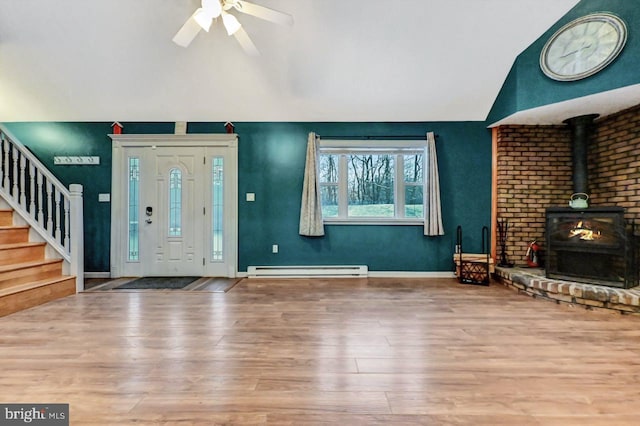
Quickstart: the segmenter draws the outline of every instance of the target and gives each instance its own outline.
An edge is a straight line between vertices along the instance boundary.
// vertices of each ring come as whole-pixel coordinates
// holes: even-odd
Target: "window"
[[[182,236],[181,229],[182,191],[182,174],[181,170],[175,168],[170,170],[169,175],[169,231],[168,235],[171,237],[178,237]]]
[[[371,146],[373,141],[320,141],[319,176],[323,218],[329,222],[378,222],[423,223],[424,217],[423,199],[424,193],[424,141],[375,141],[376,146]]]
[[[224,247],[224,157],[213,157],[212,166],[212,225],[211,248],[211,261],[223,261]]]
[[[138,220],[139,214],[139,193],[140,169],[139,158],[133,157],[129,157],[128,160],[128,261],[139,261],[139,224]]]

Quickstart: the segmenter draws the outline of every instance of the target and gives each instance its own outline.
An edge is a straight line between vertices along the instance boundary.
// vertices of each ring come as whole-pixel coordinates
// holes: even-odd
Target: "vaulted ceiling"
[[[200,4],[199,0],[0,0],[0,121],[451,121],[484,120],[515,58],[579,1],[573,0],[258,0],[252,2],[293,14],[296,23],[289,29],[245,15],[235,14],[262,54],[258,58],[246,55],[233,37],[228,37],[219,22],[207,33],[201,32],[187,49],[177,46],[170,39]]]

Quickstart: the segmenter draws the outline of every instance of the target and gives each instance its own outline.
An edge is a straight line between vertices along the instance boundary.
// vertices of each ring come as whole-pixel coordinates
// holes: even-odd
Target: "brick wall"
[[[572,193],[571,169],[571,149],[569,128],[562,126],[535,126],[509,125],[499,127],[497,137],[497,219],[508,220],[509,226],[506,250],[509,261],[518,264],[526,263],[525,256],[529,244],[535,240],[544,247],[545,208],[552,206],[566,206]]]
[[[536,240],[544,248],[545,207],[567,205],[573,191],[572,176],[570,132],[568,126],[548,126],[506,125],[497,129],[497,218],[509,220],[509,228],[506,252],[510,262],[526,264],[525,253],[530,242]],[[640,222],[640,105],[630,109],[596,120],[594,132],[588,148],[590,206],[608,206],[616,205],[627,208],[627,218]]]
[[[589,183],[594,205],[614,205],[624,207],[626,211],[626,219],[633,219],[636,223],[640,223],[640,105],[598,120],[589,154]]]

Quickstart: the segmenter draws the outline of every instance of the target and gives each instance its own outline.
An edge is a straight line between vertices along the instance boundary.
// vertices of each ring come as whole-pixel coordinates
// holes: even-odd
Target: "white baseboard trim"
[[[368,270],[368,277],[377,278],[456,278],[455,272],[449,271],[374,271]],[[236,277],[241,278],[248,278],[250,273],[240,271],[236,273]],[[320,279],[324,277],[316,277]],[[314,278],[313,276],[308,278]]]
[[[111,276],[110,272],[85,272],[84,275],[85,278],[111,278]]]
[[[306,266],[296,265],[286,266],[248,266],[247,271],[250,278],[296,278],[307,277],[311,278],[316,277],[354,277],[367,277],[368,273],[368,269],[366,265],[310,265]]]

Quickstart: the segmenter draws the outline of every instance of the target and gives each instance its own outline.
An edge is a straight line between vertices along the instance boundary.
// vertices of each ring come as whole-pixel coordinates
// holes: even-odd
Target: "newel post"
[[[83,186],[79,184],[72,184],[69,186],[70,198],[70,255],[71,259],[70,270],[70,274],[76,276],[76,293],[84,291],[84,240],[83,217]]]

